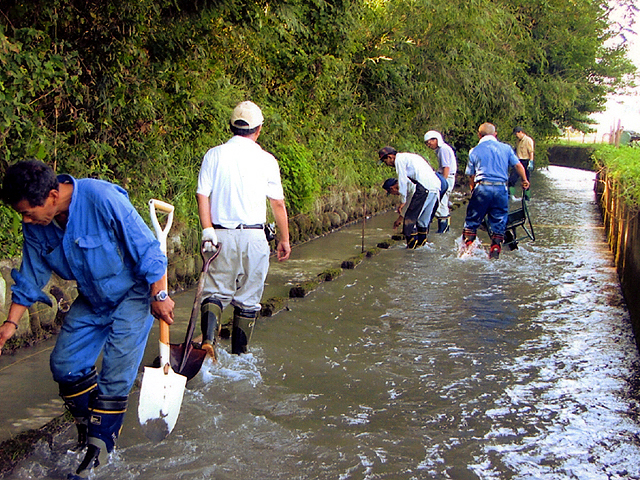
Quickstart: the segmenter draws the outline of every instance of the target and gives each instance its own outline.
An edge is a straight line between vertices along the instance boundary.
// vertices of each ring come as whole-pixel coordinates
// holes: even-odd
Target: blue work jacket
[[[50,299],[43,291],[53,271],[64,280],[76,280],[79,293],[85,297],[97,313],[103,313],[113,308],[134,285],[144,283],[150,284],[161,279],[166,269],[167,261],[158,241],[131,203],[125,190],[108,182],[92,179],[75,179],[68,175],[58,175],[59,183],[72,183],[73,189],[67,224],[64,229],[54,222],[46,226],[23,223],[23,255],[20,270],[13,270],[12,302],[28,307],[38,301],[51,305]]]

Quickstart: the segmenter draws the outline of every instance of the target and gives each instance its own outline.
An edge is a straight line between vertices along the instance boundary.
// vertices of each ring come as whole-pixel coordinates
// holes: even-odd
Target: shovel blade
[[[187,378],[177,374],[169,367],[166,375],[163,368],[157,368],[145,367],[142,380],[138,410],[139,422],[145,435],[152,441],[159,442],[165,438],[174,428],[179,414]]]
[[[185,344],[170,344],[170,360],[172,368],[180,375],[186,376],[187,381],[195,377],[199,372],[207,354],[205,350],[190,345],[185,357]]]

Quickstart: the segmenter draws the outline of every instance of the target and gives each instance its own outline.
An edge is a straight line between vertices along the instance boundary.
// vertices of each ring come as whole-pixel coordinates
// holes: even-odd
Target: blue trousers
[[[471,231],[476,232],[485,216],[487,216],[488,225],[495,236],[503,237],[504,235],[508,216],[508,191],[506,185],[484,185],[480,184],[475,186],[468,204],[464,228]]]
[[[73,382],[87,375],[95,364],[100,354],[103,354],[102,367],[98,377],[98,390],[100,394],[111,396],[127,396],[133,386],[144,352],[150,330],[153,324],[153,318],[150,312],[149,285],[136,285],[114,309],[104,314],[97,314],[82,295],[75,300],[65,319],[50,358],[50,366],[55,382]]]

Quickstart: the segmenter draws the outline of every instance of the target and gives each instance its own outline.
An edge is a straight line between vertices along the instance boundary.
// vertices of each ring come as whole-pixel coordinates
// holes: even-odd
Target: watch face
[[[168,297],[168,293],[165,291],[161,291],[154,297],[155,301],[163,301],[167,299]]]

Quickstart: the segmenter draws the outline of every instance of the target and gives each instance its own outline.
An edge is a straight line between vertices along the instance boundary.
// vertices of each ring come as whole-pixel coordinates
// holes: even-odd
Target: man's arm
[[[521,178],[522,186],[522,188],[526,190],[529,186],[529,182],[526,177],[526,172],[524,168],[520,162],[518,162],[514,167]]]
[[[164,321],[171,326],[174,320],[174,310],[175,302],[168,296],[164,301],[151,301],[151,309],[152,315],[156,318]],[[152,298],[162,290],[168,290],[168,284],[166,274],[163,278],[151,284],[150,293]]]
[[[208,228],[213,226],[211,218],[210,202],[209,197],[201,194],[196,194],[196,197],[198,205],[198,213],[201,225],[203,229]]]
[[[278,261],[284,261],[288,259],[291,251],[289,236],[288,221],[288,216],[284,199],[269,199],[271,207],[275,217],[278,234],[277,255]]]
[[[443,175],[445,179],[447,179],[450,173],[451,168],[447,166],[442,168],[442,175]]]
[[[469,180],[470,190],[473,191],[475,186],[475,175],[470,175]]]

